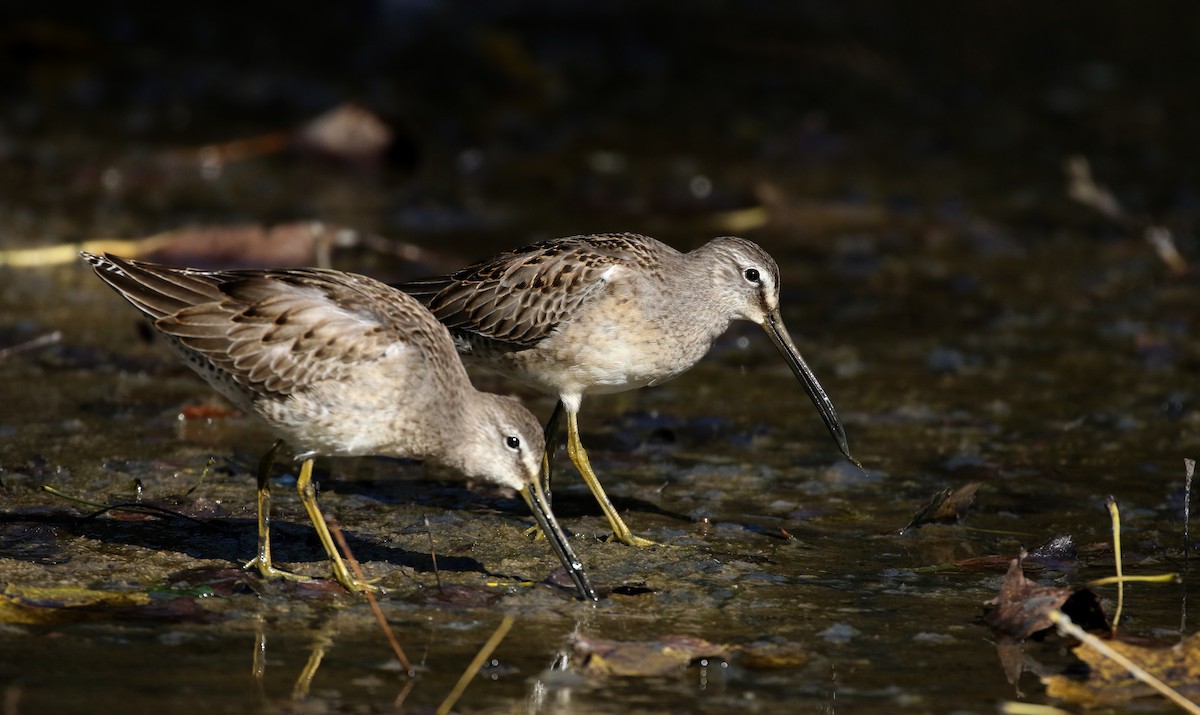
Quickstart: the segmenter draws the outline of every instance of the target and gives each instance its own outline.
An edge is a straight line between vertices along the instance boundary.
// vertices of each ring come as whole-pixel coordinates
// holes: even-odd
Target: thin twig
[[[1181,694],[1096,637],[1087,633],[1073,623],[1069,616],[1056,609],[1048,614],[1050,619],[1062,634],[1072,637],[1123,667],[1134,677],[1142,681],[1187,712],[1200,715],[1200,706],[1186,698]]]
[[[1190,498],[1196,463],[1193,459],[1188,458],[1184,460],[1185,468],[1185,485],[1184,502],[1183,523],[1185,572],[1187,572],[1189,564],[1190,544],[1189,530],[1190,510]]]
[[[224,525],[211,523],[164,507],[133,502],[129,503],[104,504],[68,495],[49,485],[43,485],[42,490],[47,493],[72,502],[93,508],[97,510],[79,518],[83,520],[92,520],[110,511],[122,511],[160,517],[184,520],[217,531],[224,531],[228,528]]]
[[[183,497],[189,497],[204,482],[216,460],[216,456],[210,456],[207,461],[205,466],[196,482],[184,493]]]
[[[1101,586],[1114,584],[1138,582],[1153,583],[1171,583],[1180,581],[1178,574],[1169,573],[1167,574],[1141,576],[1110,576],[1097,579],[1087,582],[1086,587],[1091,588]]]
[[[464,672],[451,692],[436,711],[437,715],[447,715],[464,692],[471,680],[482,667],[491,654],[503,639],[511,628],[515,620],[512,615],[506,615],[501,623]]]
[[[393,650],[395,655],[409,677],[413,677],[415,673],[397,638],[388,624],[384,615],[373,594],[369,589],[364,592],[375,617]],[[351,569],[359,580],[366,581],[365,575],[360,565],[353,555],[338,523],[328,515],[324,515],[326,523]]]
[[[1123,607],[1124,584],[1125,580],[1122,576],[1122,562],[1120,516],[1118,507],[1114,497],[1110,495],[1107,499],[1107,506],[1112,520],[1113,542],[1116,581],[1118,588],[1118,597],[1117,606],[1111,624],[1111,632],[1115,637]]]
[[[1185,577],[1181,580],[1182,586],[1180,634],[1187,634],[1187,576],[1190,572],[1190,537],[1189,532],[1190,510],[1190,499],[1196,463],[1195,459],[1185,458],[1184,462],[1185,468],[1185,482],[1183,520],[1183,538],[1184,571]]]
[[[999,712],[1005,715],[1071,715],[1070,712],[1056,707],[1032,703],[1005,701],[999,706]]]
[[[1181,277],[1190,274],[1190,267],[1186,259],[1177,249],[1172,231],[1166,227],[1133,217],[1124,208],[1110,190],[1096,183],[1092,175],[1090,165],[1086,157],[1076,155],[1068,158],[1064,166],[1067,178],[1067,194],[1074,200],[1093,209],[1130,233],[1141,233],[1144,239],[1173,274]]]
[[[426,527],[427,535],[429,542],[429,546],[434,574],[439,593],[445,593],[440,578],[440,574],[437,562],[435,547],[429,520],[427,515],[423,515],[424,523]]]
[[[404,702],[415,686],[417,681],[415,678],[410,678],[395,699],[393,704],[394,710],[401,711]]]
[[[62,337],[62,331],[53,331],[19,344],[5,348],[0,349],[0,360],[6,359],[10,356],[48,346],[60,342]]]

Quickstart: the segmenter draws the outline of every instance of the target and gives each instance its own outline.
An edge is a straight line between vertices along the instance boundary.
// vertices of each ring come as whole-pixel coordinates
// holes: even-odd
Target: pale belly
[[[392,375],[376,384],[359,378],[350,390],[336,381],[319,382],[304,391],[281,399],[265,398],[256,402],[255,409],[275,433],[301,452],[311,452],[331,456],[356,456],[379,455],[416,458],[426,457],[430,447],[430,422],[442,408],[420,389],[424,381],[411,375]]]
[[[617,325],[601,323],[584,333],[577,330],[555,335],[533,348],[473,359],[468,355],[469,361],[523,382],[545,393],[553,395],[580,395],[616,393],[662,383],[689,369],[706,354],[716,335],[684,340],[669,333],[645,330],[639,331],[621,330]]]

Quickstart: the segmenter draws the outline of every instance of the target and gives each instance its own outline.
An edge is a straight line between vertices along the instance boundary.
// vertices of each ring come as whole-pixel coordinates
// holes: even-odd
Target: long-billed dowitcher
[[[597,598],[550,508],[538,477],[545,444],[537,420],[513,399],[474,390],[448,332],[417,301],[395,289],[361,275],[321,269],[201,271],[83,253],[97,274],[147,317],[193,370],[242,410],[260,416],[280,439],[297,449],[301,467],[296,487],[340,582],[352,591],[372,588],[351,575],[339,555],[317,505],[311,470],[314,456],[399,456],[434,461],[519,491],[584,599]],[[259,550],[251,561],[265,577],[298,577],[276,568],[271,562],[269,528],[269,472],[279,441],[261,462],[258,474]]]
[[[545,429],[547,494],[551,459],[563,410],[567,416],[569,455],[608,518],[616,539],[633,546],[653,543],[632,534],[610,502],[591,467],[579,435],[577,415],[584,395],[620,392],[661,383],[693,367],[734,319],[751,320],[766,331],[806,390],[843,454],[853,461],[833,403],[797,351],[780,317],[778,265],[768,253],[752,242],[736,237],[719,237],[688,253],[680,252],[655,239],[635,234],[598,234],[556,239],[505,252],[450,274],[400,285],[449,327],[464,358],[518,379],[559,399]]]

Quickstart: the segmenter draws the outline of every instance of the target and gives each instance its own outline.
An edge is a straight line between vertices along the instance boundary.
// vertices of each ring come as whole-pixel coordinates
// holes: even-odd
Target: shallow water
[[[779,186],[790,207],[743,231],[780,260],[786,323],[838,408],[863,473],[841,458],[799,385],[756,326],[736,325],[698,367],[662,387],[586,400],[580,422],[593,464],[631,529],[667,546],[638,550],[603,541],[609,527],[561,452],[553,503],[594,583],[609,595],[593,607],[545,581],[558,564],[547,547],[522,535],[532,521],[516,496],[414,464],[376,458],[319,463],[322,506],[338,518],[364,568],[388,590],[380,604],[419,673],[403,708],[435,708],[506,614],[516,623],[458,705],[459,712],[992,712],[1000,699],[1047,700],[1033,673],[1010,684],[983,616],[1011,557],[1063,533],[1073,536],[1080,557],[1029,575],[1045,582],[1080,584],[1112,572],[1107,495],[1121,504],[1127,572],[1183,572],[1183,458],[1200,454],[1196,279],[1175,276],[1138,235],[1065,198],[1061,161],[1083,149],[1132,213],[1168,224],[1185,257],[1196,258],[1193,143],[1194,98],[1177,99],[1171,67],[1148,68],[1133,40],[1115,46],[1099,41],[1130,20],[1100,6],[1070,46],[1030,68],[1023,49],[1050,46],[1055,35],[1013,12],[956,10],[966,39],[931,58],[902,30],[937,26],[938,15],[842,14],[807,6],[780,16],[699,14],[704,37],[663,34],[673,15],[646,15],[644,32],[621,33],[618,18],[559,12],[555,30],[518,11],[417,10],[373,7],[378,15],[331,18],[337,37],[364,34],[348,57],[324,50],[285,66],[268,56],[303,39],[277,29],[228,56],[211,53],[201,23],[177,38],[182,55],[165,52],[166,19],[119,17],[99,26],[59,17],[10,92],[0,249],[31,248],[101,236],[141,237],[181,225],[318,219],[433,248],[458,263],[549,236],[604,230],[641,230],[687,249],[730,229],[729,211],[754,205],[758,181]],[[0,578],[11,591],[46,586],[38,622],[0,625],[0,674],[7,712],[391,711],[406,684],[364,601],[332,589],[263,584],[232,571],[254,552],[253,472],[270,437],[238,414],[181,419],[186,405],[218,405],[208,388],[139,330],[134,312],[77,263],[33,268],[0,267],[0,348],[60,329],[58,343],[0,359],[5,408],[0,415]],[[365,170],[299,154],[232,164],[217,176],[158,165],[155,152],[290,127],[344,97],[367,98],[402,121],[416,154]],[[1197,585],[1191,571],[1182,584],[1129,587],[1122,632],[1170,640],[1196,629],[1184,596]],[[650,646],[682,635],[707,640],[690,663],[652,675],[653,659],[633,651],[638,674],[603,675],[571,643],[595,639]],[[322,555],[282,467],[276,478],[277,558],[309,574],[324,575]],[[898,532],[941,488],[983,483],[964,523]],[[43,483],[94,502],[136,501],[162,503],[201,520],[120,520],[43,493]],[[361,249],[334,252],[334,266],[394,280],[422,269]],[[1072,659],[1056,639],[1025,644],[1026,668],[1063,669]],[[516,394],[544,418],[552,401],[484,374],[480,387]],[[95,599],[122,593],[146,600],[53,608],[68,594]],[[1171,24],[1137,19],[1146,47],[1175,35]],[[415,71],[411,57],[450,68],[442,83]],[[723,105],[701,92],[712,83],[729,88]],[[98,49],[130,44],[104,64]],[[1116,589],[1096,589],[1111,614]]]

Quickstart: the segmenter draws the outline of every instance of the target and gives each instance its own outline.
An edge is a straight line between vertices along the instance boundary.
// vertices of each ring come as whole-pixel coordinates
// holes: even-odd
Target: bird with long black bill
[[[340,583],[354,592],[375,588],[350,574],[336,548],[317,504],[312,469],[315,456],[392,456],[434,461],[520,492],[582,598],[596,601],[595,593],[545,497],[539,476],[544,449],[542,430],[536,419],[513,399],[477,391],[470,382],[447,329],[413,298],[376,280],[350,273],[316,269],[202,271],[83,253],[97,275],[146,316],[185,362],[237,407],[262,419],[281,441],[294,448],[301,465],[296,488]],[[260,464],[258,474],[258,553],[249,563],[265,577],[302,578],[273,565],[270,547],[270,467],[282,443],[277,442]]]
[[[799,379],[843,455],[854,461],[834,405],[795,347],[780,316],[780,271],[774,259],[756,244],[738,237],[719,237],[686,254],[644,235],[623,233],[571,236],[505,252],[446,275],[398,285],[419,300],[450,329],[463,358],[524,382],[559,399],[545,429],[547,494],[551,457],[557,443],[559,419],[566,412],[568,454],[602,508],[618,540],[631,546],[654,543],[633,534],[610,502],[593,470],[579,435],[578,414],[583,396],[618,392],[659,384],[684,372],[701,359],[733,320],[748,320],[761,326]]]

